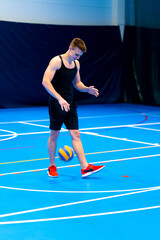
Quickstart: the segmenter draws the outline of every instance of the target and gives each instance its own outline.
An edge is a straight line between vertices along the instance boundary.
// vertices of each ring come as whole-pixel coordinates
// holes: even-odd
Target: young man
[[[57,169],[55,165],[55,157],[57,140],[62,124],[64,123],[69,132],[71,136],[73,148],[79,160],[82,169],[81,170],[82,177],[85,177],[102,169],[105,166],[98,166],[92,165],[87,163],[84,152],[82,144],[80,137],[80,133],[78,129],[78,119],[76,105],[73,98],[73,94],[72,83],[76,89],[83,92],[86,92],[97,97],[99,94],[98,90],[92,86],[88,87],[84,85],[81,81],[80,76],[80,65],[78,60],[83,54],[87,50],[84,41],[78,38],[72,39],[72,41],[67,52],[59,56],[54,57],[50,62],[44,74],[42,84],[48,92],[50,94],[49,99],[49,105],[50,127],[51,130],[50,135],[48,142],[48,150],[50,161],[50,165],[48,169],[48,175],[52,177],[58,177]]]

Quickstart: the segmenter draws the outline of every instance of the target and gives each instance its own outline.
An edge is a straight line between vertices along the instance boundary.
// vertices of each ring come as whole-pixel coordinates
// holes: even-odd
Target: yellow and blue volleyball
[[[74,156],[74,150],[70,147],[66,145],[64,147],[60,148],[58,152],[58,156],[62,161],[67,162],[71,160]]]

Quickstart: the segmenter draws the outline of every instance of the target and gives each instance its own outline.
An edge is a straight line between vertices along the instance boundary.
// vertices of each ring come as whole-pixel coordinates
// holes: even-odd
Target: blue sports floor
[[[160,229],[159,225],[160,219],[160,107],[125,104],[79,106],[78,109],[81,138],[88,163],[104,164],[105,168],[97,174],[82,179],[78,160],[76,156],[67,164],[56,158],[59,176],[56,180],[48,177],[47,170],[49,163],[47,148],[47,142],[49,135],[49,124],[47,107],[16,109],[0,109],[0,240],[60,240],[64,239],[69,240],[120,240],[155,240],[160,238]],[[63,127],[58,140],[58,148],[64,145],[71,145],[70,135]]]

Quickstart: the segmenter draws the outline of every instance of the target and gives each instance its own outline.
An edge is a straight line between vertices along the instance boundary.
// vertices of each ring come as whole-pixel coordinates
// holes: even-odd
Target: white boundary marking
[[[106,163],[117,162],[121,161],[134,160],[145,158],[158,157],[160,157],[160,154],[156,154],[152,155],[148,155],[135,157],[125,158],[116,159],[112,160],[108,160],[97,162],[92,162],[92,164]],[[2,176],[15,174],[22,173],[35,172],[47,170],[47,168],[42,168],[44,169],[37,169],[22,171],[15,172],[5,173],[1,173],[0,175],[4,175]],[[80,164],[76,164],[74,165],[70,165],[57,167],[57,169],[64,168],[75,167],[80,166]]]
[[[21,121],[17,122],[23,124],[28,125],[35,126],[39,127],[48,128],[48,126],[37,124],[32,123],[28,122]]]
[[[4,141],[9,140],[13,138],[15,138],[19,135],[18,134],[12,131],[4,130],[5,129],[0,129],[0,131],[9,133],[11,134],[4,135],[0,135],[0,137],[9,136],[9,138],[0,139],[0,141]]]
[[[85,153],[86,156],[91,155],[100,154],[111,153],[125,151],[139,150],[144,149],[152,148],[156,148],[160,147],[160,146],[156,146],[158,145],[154,146],[150,146],[138,147],[134,148],[120,149],[111,150],[98,152]],[[23,160],[10,162],[6,162],[2,163],[0,161],[0,165],[10,164],[14,164],[18,163],[36,161],[48,160],[50,158],[48,157],[46,158],[33,159],[29,160]],[[57,158],[58,158],[58,156],[54,157]]]
[[[156,112],[152,112],[140,113],[142,112],[137,113],[119,114],[106,115],[90,116],[84,116],[86,117],[79,116],[79,119],[83,119],[98,118],[102,118],[115,117],[122,116],[120,117],[132,116],[147,115],[154,116],[158,117],[156,116],[160,117],[160,113],[158,112],[160,111],[154,111]],[[37,120],[33,119],[35,120],[31,119],[33,120],[20,120],[21,123],[22,122],[34,122],[49,121],[49,118],[45,119]],[[9,124],[18,123],[20,121],[9,121],[7,122],[0,122],[0,124]],[[153,115],[155,114],[159,114],[159,115]]]
[[[79,117],[81,119],[90,119],[95,118],[93,119],[98,118],[102,118],[117,117],[121,117],[132,116],[136,116],[143,115],[143,116],[147,114],[143,113],[134,113],[136,114],[132,113],[130,114],[119,114],[107,115],[93,116]]]
[[[121,161],[132,160],[139,159],[143,158],[156,157],[160,156],[160,154],[156,154],[154,155],[138,156],[139,157],[124,158],[120,159],[108,160],[97,162],[93,162],[92,164],[106,163],[115,162]],[[37,169],[22,171],[15,172],[5,173],[1,173],[0,175],[4,175],[2,176],[8,175],[20,173],[25,173],[29,172],[40,171],[47,170],[47,168],[42,168],[44,169]],[[57,167],[57,169],[64,168],[73,167],[80,166],[80,164],[74,164],[76,165],[63,166]]]
[[[160,129],[156,129],[148,128],[140,127],[134,126],[136,127],[132,127],[135,128],[145,130],[153,131],[157,132],[155,131],[159,132],[160,130]]]
[[[157,188],[150,188],[145,190],[133,192],[111,196],[104,197],[100,198],[91,199],[82,201],[74,202],[63,204],[57,205],[41,208],[33,209],[25,211],[16,212],[7,214],[4,214],[0,215],[1,218],[6,217],[13,216],[30,213],[52,209],[64,207],[71,206],[79,204],[87,203],[104,200],[114,198],[127,196],[135,194],[143,193],[152,191],[159,190],[160,189],[159,187]],[[101,213],[91,214],[82,215],[74,216],[61,217],[55,218],[37,219],[28,220],[16,221],[12,221],[0,222],[0,225],[9,224],[29,223],[33,222],[37,222],[50,221],[59,220],[72,219],[88,217],[101,216],[112,214],[115,214],[129,212],[133,212],[137,211],[153,209],[160,208],[160,205],[156,206],[154,206],[142,208],[140,208],[125,210],[110,212]]]
[[[154,209],[160,208],[160,206],[153,206],[151,207],[141,208],[125,210],[119,211],[109,212],[93,214],[83,215],[73,216],[63,217],[55,218],[39,219],[32,220],[16,221],[0,222],[0,225],[13,224],[27,223],[42,222],[48,221],[63,220],[73,219],[82,218],[91,217],[102,216],[114,214],[125,213],[133,212],[138,211]]]
[[[158,189],[156,190],[160,189],[160,186],[152,187],[143,188],[133,189],[128,189],[112,190],[105,190],[99,191],[101,190],[95,191],[69,191],[65,190],[67,191],[53,190],[46,190],[30,189],[19,188],[4,186],[0,186],[0,188],[9,190],[24,191],[34,192],[49,193],[60,193],[65,194],[63,193],[70,194],[90,194],[94,193],[92,194],[99,193],[112,193],[123,192],[127,192],[140,191],[152,189]]]
[[[100,137],[112,139],[124,141],[133,142],[143,144],[156,146],[160,146],[158,143],[150,143],[139,141],[137,141],[125,138],[121,138],[109,136],[103,135],[97,133],[91,132],[80,132],[83,134],[91,135]]]
[[[3,217],[12,216],[38,211],[62,207],[91,202],[103,200],[111,198],[120,197],[135,194],[158,190],[160,189],[160,186],[156,187],[146,188],[142,188],[140,192],[138,188],[135,192],[130,192],[128,193],[111,196],[106,197],[87,200],[58,205],[42,208],[25,211],[0,215],[1,219]],[[88,217],[101,216],[112,214],[114,214],[132,212],[160,208],[160,205],[156,206],[153,206],[149,207],[132,209],[119,211],[90,214],[85,215],[71,216],[54,218],[38,219],[28,220],[18,221],[14,221],[0,222],[1,226],[3,224],[10,224],[23,223],[36,222],[49,221],[62,220],[80,218]],[[159,131],[160,131],[160,130],[138,127],[136,126],[153,125],[160,124],[159,122],[157,123],[138,124],[128,125],[112,126],[104,127],[90,128],[80,129],[81,131],[86,130],[113,128],[130,127],[142,129],[146,130]],[[125,138],[116,138],[108,136],[101,135],[96,133],[85,132],[81,132],[84,134],[88,134],[101,137],[112,138],[120,140],[124,140],[146,144],[156,146],[160,146],[159,144],[147,143],[131,140],[129,140]],[[16,137],[19,135],[23,135],[23,134],[24,133],[18,134],[10,131],[4,130],[0,130],[6,132],[7,132],[12,134],[7,134],[10,138],[3,140],[8,140],[12,138]],[[18,121],[18,123],[26,124],[36,126],[48,128],[48,126],[47,126],[36,124],[29,123],[21,121]],[[0,186],[0,188],[12,189],[17,190],[26,190],[28,189],[9,188],[11,187]],[[107,192],[124,191],[134,191],[130,189],[126,190],[116,190],[108,191]],[[72,193],[82,193],[82,191],[77,191],[73,192],[72,190]],[[100,192],[100,191],[90,191],[90,194],[91,193]],[[28,133],[24,134],[24,135],[33,134],[37,134],[37,133]],[[34,190],[32,189],[28,191],[42,191],[40,190]],[[110,160],[110,162],[113,161],[119,161],[117,160]],[[42,120],[33,120],[36,121],[44,121]],[[95,116],[95,118],[99,117],[100,116]],[[39,135],[39,133],[43,133],[45,132],[38,132]],[[65,132],[65,129],[61,131]],[[153,155],[155,156],[159,156],[159,154],[157,155]],[[47,131],[46,133],[50,132],[51,131]],[[143,158],[141,157],[135,157],[138,158]],[[105,192],[107,191],[101,191],[101,192]],[[132,159],[136,159],[134,158],[129,158]],[[123,159],[124,160],[129,160],[127,159]],[[53,191],[56,192],[60,192],[58,191]],[[89,192],[86,191],[86,193],[89,193]],[[6,135],[2,135],[0,136],[4,136]],[[120,162],[122,159],[119,160]],[[83,193],[85,193],[84,190]]]
[[[75,216],[71,216],[55,218],[38,219],[29,220],[17,221],[12,221],[0,222],[0,225],[17,224],[24,223],[33,223],[50,221],[65,220],[81,218],[92,217],[104,216],[108,215],[124,213],[128,213],[133,212],[147,210],[156,209],[160,208],[160,205],[156,206],[154,206],[142,208],[131,209],[118,211],[108,212],[92,214],[82,215]]]
[[[38,122],[45,121],[49,121],[49,119],[44,119],[40,120],[31,120],[17,121],[4,122],[0,122],[0,124],[16,124],[20,122]]]
[[[78,130],[80,131],[95,130],[106,129],[121,128],[128,127],[135,128],[139,126],[142,130],[142,126],[152,125],[156,125],[160,124],[160,122],[156,122],[152,123],[147,123],[141,124],[143,123],[137,124],[122,125],[110,126],[96,127],[86,128],[82,128]],[[0,136],[0,137],[5,136],[9,137],[10,138],[1,139],[0,141],[9,140],[18,136],[26,135],[43,134],[50,133],[50,129],[49,131],[37,132],[20,133],[16,133],[11,131],[0,129],[2,131],[10,133],[11,134],[1,135]],[[37,126],[45,128],[48,128],[48,126],[41,125],[39,124],[34,124],[30,122],[46,121],[46,119],[42,120],[33,120],[29,122],[30,121],[22,121],[4,122],[0,122],[0,124],[15,123],[25,124],[30,125]],[[115,139],[120,140],[134,142],[145,144],[156,145],[159,143],[147,143],[139,141],[130,140],[125,138],[118,138],[110,136],[106,136],[94,133],[90,133],[90,135],[92,135]],[[65,129],[61,129],[61,132],[66,132],[69,130]],[[89,132],[87,133],[82,132],[80,133],[89,134]],[[156,131],[155,128],[154,131]],[[150,129],[145,129],[148,130]],[[157,131],[159,131],[158,129]]]

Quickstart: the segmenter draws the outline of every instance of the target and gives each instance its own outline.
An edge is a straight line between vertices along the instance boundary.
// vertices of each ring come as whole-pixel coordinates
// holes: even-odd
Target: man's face
[[[74,48],[70,47],[70,56],[72,61],[78,60],[83,54],[83,51],[77,47]]]

